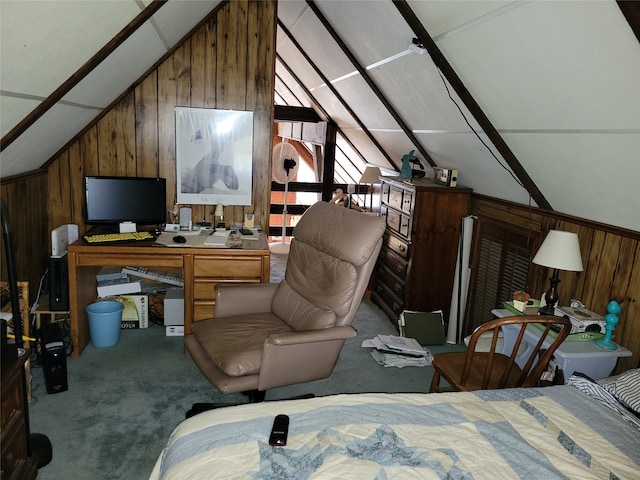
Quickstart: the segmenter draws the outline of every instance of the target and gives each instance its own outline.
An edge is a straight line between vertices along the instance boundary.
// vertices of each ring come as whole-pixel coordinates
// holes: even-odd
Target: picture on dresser
[[[198,108],[176,107],[175,111],[176,131],[176,156],[177,204],[198,204],[251,205],[252,191],[253,112]]]

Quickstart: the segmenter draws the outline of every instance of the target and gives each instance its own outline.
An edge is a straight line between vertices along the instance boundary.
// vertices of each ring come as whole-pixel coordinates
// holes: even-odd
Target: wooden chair
[[[435,370],[429,392],[455,391],[466,391],[536,386],[555,350],[564,340],[570,331],[572,325],[568,319],[554,316],[523,316],[501,318],[490,321],[478,327],[471,336],[467,352],[455,352],[439,354],[434,357],[432,365]],[[541,335],[536,345],[528,352],[526,362],[521,368],[516,361],[526,328],[531,324],[542,324]],[[516,325],[519,329],[513,350],[510,355],[501,353],[497,347],[500,330],[505,325]],[[476,351],[477,342],[483,334],[490,337],[491,344],[487,351]],[[550,335],[553,324],[562,326],[554,340]],[[440,387],[441,376],[449,383],[450,387]],[[544,350],[543,344],[546,338],[552,343]],[[522,359],[517,360],[522,365]]]

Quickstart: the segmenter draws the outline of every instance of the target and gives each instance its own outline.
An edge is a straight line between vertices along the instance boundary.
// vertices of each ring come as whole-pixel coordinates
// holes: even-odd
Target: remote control
[[[273,446],[285,446],[287,442],[288,431],[289,423],[289,416],[281,414],[275,417],[273,425],[271,431],[269,439],[269,444]]]

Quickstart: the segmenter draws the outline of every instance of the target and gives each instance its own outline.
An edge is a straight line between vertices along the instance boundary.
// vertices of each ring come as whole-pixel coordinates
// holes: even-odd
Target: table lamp
[[[219,218],[215,225],[216,230],[218,229],[222,229],[222,230],[226,229],[226,225],[224,221],[224,208],[222,204],[218,204],[215,209],[214,213],[214,217],[218,217]]]
[[[371,184],[368,189],[367,193],[371,193],[371,206],[370,210],[373,211],[373,184],[380,183],[379,178],[381,175],[381,170],[377,167],[371,166],[367,166],[364,171],[360,180],[359,184]],[[365,200],[365,208],[366,206],[366,198]]]
[[[559,298],[557,288],[559,281],[559,270],[576,271],[583,271],[583,266],[581,256],[579,243],[577,234],[569,232],[554,230],[550,230],[547,235],[540,248],[534,257],[532,262],[536,264],[554,269],[553,275],[550,279],[550,289],[546,292],[545,297],[546,304],[538,312],[543,315],[553,315]]]

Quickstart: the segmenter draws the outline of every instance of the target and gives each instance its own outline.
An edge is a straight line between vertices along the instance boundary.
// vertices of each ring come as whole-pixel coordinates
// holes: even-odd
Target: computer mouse
[[[186,241],[187,241],[185,237],[180,235],[178,235],[173,237],[173,242],[178,243],[186,243]]]

